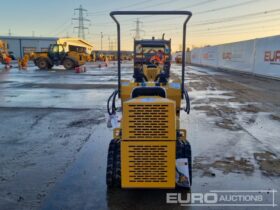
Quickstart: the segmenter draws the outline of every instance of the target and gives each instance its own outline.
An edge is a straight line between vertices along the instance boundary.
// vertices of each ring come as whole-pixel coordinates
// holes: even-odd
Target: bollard
[[[81,73],[86,72],[86,70],[85,66],[78,66],[80,67],[75,67],[75,72],[77,73]]]
[[[80,73],[80,67],[75,67],[75,71],[76,73]]]

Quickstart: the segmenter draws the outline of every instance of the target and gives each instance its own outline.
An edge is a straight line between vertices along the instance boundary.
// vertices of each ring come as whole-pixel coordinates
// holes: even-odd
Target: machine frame
[[[186,98],[186,107],[185,111],[189,114],[190,108],[189,98],[184,86],[185,74],[186,26],[193,13],[186,11],[116,11],[109,14],[117,24],[118,40],[118,87],[108,99],[107,104],[108,114],[113,121],[115,126],[113,131],[114,139],[110,142],[108,151],[106,181],[108,187],[119,186],[123,188],[174,188],[181,185],[186,188],[190,187],[192,182],[191,167],[191,148],[187,138],[187,133],[185,129],[180,129],[180,121],[181,99]],[[142,69],[136,69],[134,65],[134,81],[126,80],[121,80],[121,52],[120,25],[118,20],[114,17],[118,15],[186,15],[187,17],[184,22],[183,33],[183,52],[182,72],[181,79],[169,79],[164,69],[158,64],[142,63]],[[121,99],[122,103],[122,119],[119,120],[116,111],[115,100],[118,95]],[[161,41],[165,41],[170,45],[171,41],[156,39],[149,40],[142,40],[134,41],[134,45],[143,42],[148,41],[152,44]],[[184,166],[189,168],[184,171],[177,169],[177,160],[182,162]],[[139,72],[143,79],[135,76],[135,72]],[[110,102],[112,102],[112,109],[110,109]],[[119,121],[120,126],[117,125]]]
[[[186,45],[186,36],[187,24],[191,17],[192,17],[192,13],[189,11],[113,11],[109,14],[115,22],[117,26],[117,49],[118,69],[118,95],[120,98],[121,94],[121,29],[119,21],[117,20],[115,16],[126,15],[182,15],[187,16],[187,17],[183,24],[183,28],[182,59],[182,68],[181,83],[182,81],[181,88],[181,96],[183,99],[184,95],[184,90],[185,70],[185,65]]]

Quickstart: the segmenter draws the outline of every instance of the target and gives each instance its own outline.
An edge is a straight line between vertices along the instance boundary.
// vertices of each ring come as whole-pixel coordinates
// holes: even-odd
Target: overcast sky
[[[86,33],[86,39],[94,44],[98,50],[101,46],[101,31],[104,35],[103,40],[103,49],[108,49],[109,39],[116,42],[116,27],[113,21],[109,16],[109,12],[113,10],[188,10],[193,12],[193,16],[189,23],[187,38],[187,44],[190,48],[194,46],[213,45],[280,34],[280,0],[136,0],[46,0],[21,0],[5,1],[1,0],[0,27],[0,35],[8,35],[10,28],[12,35],[31,36],[33,33],[36,36],[51,36],[56,37],[73,36],[77,36],[77,30],[72,29],[79,24],[77,21],[72,21],[71,19],[78,16],[78,12],[74,13],[74,9],[81,5],[88,10],[85,17],[91,21],[85,25],[90,28]],[[180,49],[183,17],[157,17],[138,17],[141,22],[141,38],[161,37],[162,33],[166,34],[165,38],[172,39],[173,51]],[[133,30],[136,26],[136,16],[129,16],[120,18],[122,25],[122,48],[128,50],[132,49],[133,41],[135,34]]]

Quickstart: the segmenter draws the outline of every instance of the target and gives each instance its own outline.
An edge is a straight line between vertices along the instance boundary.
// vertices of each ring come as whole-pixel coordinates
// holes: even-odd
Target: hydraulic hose
[[[118,90],[115,90],[110,96],[107,101],[107,111],[109,115],[111,115],[115,114],[116,110],[115,101],[116,101],[116,97],[118,94]],[[110,107],[110,103],[112,103],[112,105],[110,109]],[[111,101],[112,99],[112,102]]]
[[[186,106],[184,110],[186,112],[187,112],[188,115],[190,112],[190,99],[186,88],[184,88],[184,94],[186,102]]]
[[[112,115],[112,112],[110,110],[110,103],[112,96],[113,98],[114,93],[114,91],[110,96],[107,101],[107,111],[109,115]]]
[[[117,96],[119,91],[117,90],[116,90],[113,96],[112,105],[112,112],[114,115],[117,109],[115,104],[116,100],[116,96]]]

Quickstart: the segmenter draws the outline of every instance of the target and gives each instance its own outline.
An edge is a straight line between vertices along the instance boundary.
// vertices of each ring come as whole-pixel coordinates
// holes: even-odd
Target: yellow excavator
[[[187,137],[187,133],[185,129],[180,127],[180,120],[181,102],[184,98],[186,102],[185,112],[189,113],[190,109],[190,102],[188,94],[184,84],[185,72],[186,26],[193,13],[186,11],[114,11],[109,14],[117,24],[118,44],[118,89],[114,91],[107,101],[108,114],[110,115],[108,125],[114,127],[113,132],[113,138],[109,145],[107,161],[106,183],[108,188],[116,187],[127,188],[167,188],[172,189],[177,187],[190,188],[192,181],[192,162],[191,147]],[[181,79],[171,79],[170,74],[171,52],[171,40],[160,39],[138,40],[134,40],[134,72],[132,80],[122,80],[121,76],[120,25],[116,17],[119,15],[182,15],[186,16],[183,29],[183,43]],[[116,100],[118,96],[121,100],[121,105],[120,109],[116,108]],[[121,116],[118,115],[117,109],[121,111]]]
[[[80,66],[85,64],[87,62],[92,60],[92,57],[88,54],[86,52],[84,48],[82,47],[75,47],[79,50],[75,51],[70,51],[66,52],[63,44],[51,44],[48,50],[48,52],[36,52],[27,54],[26,53],[22,59],[18,60],[19,68],[22,69],[26,68],[29,60],[33,60],[34,64],[40,69],[51,69],[54,65],[59,66],[57,65],[62,65],[68,70],[73,69]]]

